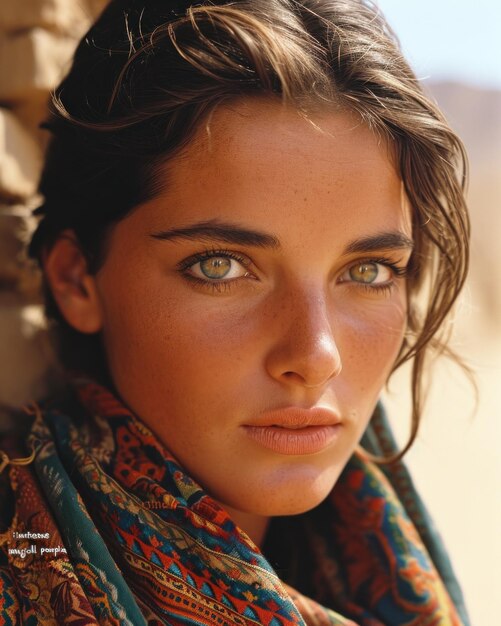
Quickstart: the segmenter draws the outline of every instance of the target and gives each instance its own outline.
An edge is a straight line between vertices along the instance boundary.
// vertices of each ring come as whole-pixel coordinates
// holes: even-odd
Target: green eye
[[[369,284],[374,282],[378,278],[379,272],[379,264],[375,263],[362,263],[354,266],[349,269],[349,275],[352,281],[359,282]]]
[[[188,278],[197,279],[208,284],[223,284],[228,285],[232,282],[245,277],[252,277],[253,275],[247,268],[252,264],[251,260],[247,257],[231,251],[221,251],[210,250],[193,255],[185,259],[178,264],[179,271]]]
[[[200,270],[207,278],[216,279],[220,279],[225,277],[231,269],[231,259],[224,257],[210,257],[200,262]]]

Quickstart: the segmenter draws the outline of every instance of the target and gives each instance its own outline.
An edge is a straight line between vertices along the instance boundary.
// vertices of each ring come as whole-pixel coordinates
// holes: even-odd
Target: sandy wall
[[[29,217],[33,207],[37,205],[36,188],[41,167],[46,138],[46,134],[38,128],[46,113],[46,104],[50,90],[56,86],[65,72],[77,42],[86,30],[91,20],[104,4],[104,0],[1,0],[0,5],[0,416],[6,414],[6,405],[19,405],[34,396],[41,396],[51,383],[54,363],[43,329],[43,319],[40,308],[39,275],[24,255],[24,244],[33,225]]]

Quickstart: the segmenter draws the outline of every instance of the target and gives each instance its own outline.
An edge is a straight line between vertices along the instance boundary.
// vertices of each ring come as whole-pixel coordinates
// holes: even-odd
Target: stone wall
[[[44,326],[39,285],[40,279],[36,268],[27,259],[24,252],[25,244],[33,225],[30,215],[33,208],[37,206],[36,190],[46,141],[45,133],[38,128],[46,113],[46,105],[50,92],[58,83],[68,67],[74,48],[94,17],[105,4],[104,0],[1,0],[0,5],[0,419],[10,405],[16,406],[44,393],[53,379],[55,361],[49,347]]]

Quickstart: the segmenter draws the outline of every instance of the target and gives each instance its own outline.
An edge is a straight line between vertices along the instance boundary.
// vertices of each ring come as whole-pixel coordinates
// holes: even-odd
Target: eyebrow
[[[200,222],[187,226],[151,233],[150,237],[164,241],[183,240],[212,241],[264,248],[280,249],[281,245],[278,237],[272,234],[246,228],[237,224],[215,220]],[[412,249],[414,244],[410,238],[400,231],[393,231],[380,233],[355,239],[347,245],[344,251],[345,254],[362,253],[386,249]]]
[[[180,239],[184,240],[211,241],[217,241],[225,243],[276,249],[281,247],[278,237],[266,233],[245,228],[236,224],[214,220],[200,222],[189,226],[159,232],[150,234],[153,238],[170,241]]]
[[[370,236],[362,237],[350,242],[345,249],[345,253],[358,253],[371,252],[379,250],[404,249],[413,249],[414,245],[413,240],[403,233],[398,230],[393,232],[385,232]]]

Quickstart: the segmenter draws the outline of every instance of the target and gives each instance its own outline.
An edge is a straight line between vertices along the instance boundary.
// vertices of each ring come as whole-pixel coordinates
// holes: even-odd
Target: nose
[[[271,376],[282,383],[310,388],[321,387],[340,374],[342,367],[340,354],[334,336],[328,305],[323,294],[302,292],[295,288],[287,297],[280,299],[279,312],[274,315],[276,322],[273,345],[267,354],[266,369]]]

